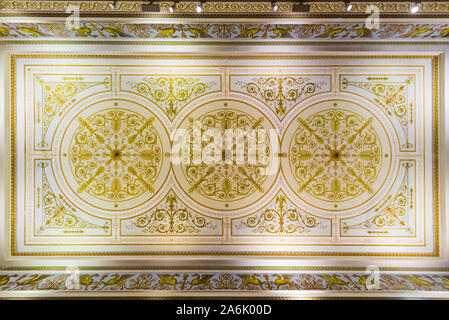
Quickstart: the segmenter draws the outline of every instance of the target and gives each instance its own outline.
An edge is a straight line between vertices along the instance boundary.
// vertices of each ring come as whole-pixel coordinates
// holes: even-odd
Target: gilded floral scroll
[[[58,22],[52,23],[0,23],[0,40],[41,39],[52,39],[99,40],[103,39],[128,40],[133,39],[142,41],[153,40],[176,40],[193,41],[202,40],[211,41],[222,40],[245,41],[269,41],[278,40],[305,41],[311,40],[315,41],[342,40],[382,40],[407,41],[419,39],[425,41],[446,41],[449,34],[449,25],[445,23],[381,23],[378,29],[368,29],[364,23],[350,23],[282,24],[238,23],[226,23],[158,24],[150,23],[146,24],[82,22],[78,28],[68,29],[64,23]]]

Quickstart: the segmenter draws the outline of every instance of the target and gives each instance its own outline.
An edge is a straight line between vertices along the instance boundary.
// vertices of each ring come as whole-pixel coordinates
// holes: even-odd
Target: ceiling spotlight
[[[417,2],[413,4],[410,10],[412,12],[410,13],[415,13],[419,11],[421,3],[419,2]]]
[[[178,2],[180,1],[178,0],[173,0],[173,3],[169,5],[168,10],[170,13],[174,13],[175,10]]]
[[[112,9],[115,9],[116,5],[116,0],[114,0],[114,1],[109,3],[109,7]]]
[[[202,3],[198,3],[200,4],[197,4],[196,8],[196,12],[199,13],[201,13],[203,9],[202,7]]]
[[[273,11],[276,12],[278,11],[279,7],[277,3],[272,2],[271,5]]]
[[[350,2],[345,2],[345,5],[346,11],[351,11],[353,7],[353,4]]]

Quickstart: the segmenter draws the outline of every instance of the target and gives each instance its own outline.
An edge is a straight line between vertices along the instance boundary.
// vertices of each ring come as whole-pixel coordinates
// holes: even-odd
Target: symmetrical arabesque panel
[[[304,57],[240,56],[69,56],[12,55],[11,132],[12,186],[11,229],[12,255],[118,255],[173,254],[196,255],[318,255],[439,256],[438,231],[438,59],[433,56],[312,56]]]

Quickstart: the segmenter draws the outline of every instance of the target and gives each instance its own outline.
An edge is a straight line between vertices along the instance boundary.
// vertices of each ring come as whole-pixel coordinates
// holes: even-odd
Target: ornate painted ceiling
[[[68,255],[204,254],[223,255],[313,255],[438,256],[438,151],[438,120],[437,59],[433,56],[266,56],[262,57],[210,56],[130,56],[12,55],[12,70],[14,95],[12,120],[14,162],[12,198],[15,203],[12,249],[14,255]],[[249,137],[252,129],[260,131],[257,143],[252,143]],[[195,139],[199,139],[199,161],[196,155]],[[218,153],[210,162],[204,155]],[[231,142],[222,148],[230,131]]]
[[[5,232],[0,241],[0,298],[58,294],[70,296],[95,295],[95,291],[148,296],[196,296],[224,293],[278,297],[306,297],[318,293],[327,295],[447,297],[449,273],[447,248],[446,187],[446,99],[449,20],[449,2],[423,2],[417,15],[409,13],[413,2],[355,2],[349,13],[342,2],[310,2],[310,12],[293,12],[291,2],[279,2],[279,10],[274,13],[270,2],[205,2],[201,16],[195,12],[196,2],[178,2],[174,13],[167,12],[171,2],[160,2],[160,12],[142,12],[142,2],[120,1],[112,9],[107,1],[0,1],[0,84],[7,99],[0,99],[2,131],[2,196],[4,207],[0,225]],[[378,8],[381,20],[371,21],[366,10],[371,4]],[[74,21],[68,4],[76,5],[80,20]]]

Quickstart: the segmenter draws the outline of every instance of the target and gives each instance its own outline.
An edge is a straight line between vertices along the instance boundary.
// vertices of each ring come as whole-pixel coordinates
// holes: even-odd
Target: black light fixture
[[[154,4],[153,0],[148,3],[142,3],[141,7],[143,12],[160,12],[160,8],[159,4]],[[292,12],[310,12],[310,4],[304,4],[304,1],[298,1],[298,3],[294,3],[292,7]],[[201,13],[203,10],[203,6],[204,0],[200,0],[197,4],[195,9],[197,13]],[[173,4],[168,7],[168,12],[173,13],[176,7],[176,4],[181,0],[174,0]],[[273,11],[276,12],[279,10],[279,6],[277,2],[271,0],[271,6]],[[117,0],[112,1],[109,5],[113,10],[115,8]],[[350,9],[346,9],[349,11],[353,7],[350,3]]]
[[[417,13],[419,10],[421,6],[421,1],[418,1],[416,2],[412,5],[410,10],[412,14],[413,13]]]
[[[149,3],[144,3],[141,5],[143,13],[144,12],[160,12],[160,8],[158,4],[156,4],[152,3],[155,1],[149,1]]]
[[[353,6],[353,4],[351,2],[347,1],[344,2],[346,11],[348,11],[348,12],[352,10]]]
[[[292,12],[309,12],[310,10],[310,4],[304,4],[304,2],[302,1],[298,1],[298,3],[293,4],[292,8]]]

